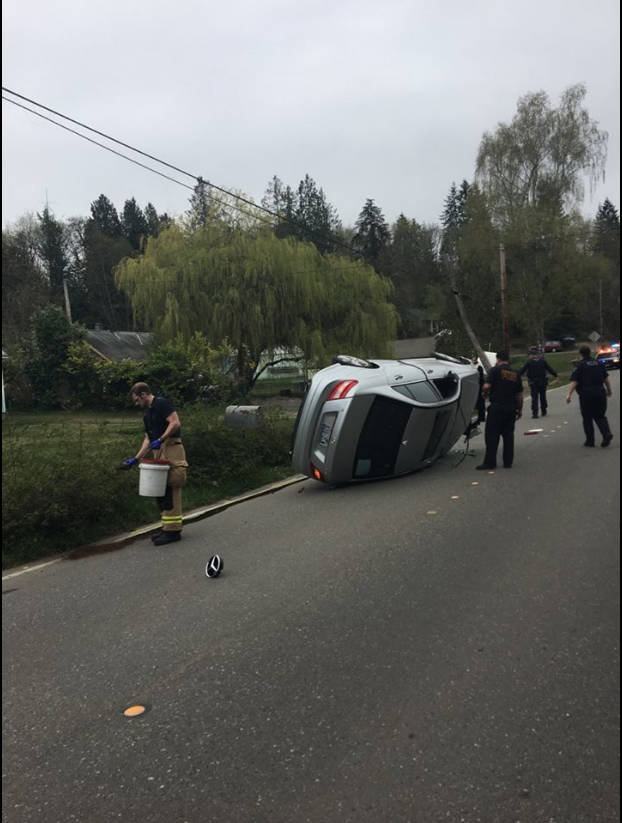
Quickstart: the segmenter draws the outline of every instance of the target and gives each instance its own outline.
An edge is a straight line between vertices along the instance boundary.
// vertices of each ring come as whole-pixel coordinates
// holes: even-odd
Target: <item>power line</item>
[[[134,164],[168,180],[186,188],[194,192],[195,188],[132,158],[85,135],[34,110],[29,107],[3,96],[2,99],[35,115],[101,148],[125,159]],[[216,197],[212,197],[212,201],[217,204],[223,206],[229,205],[244,214],[252,218],[272,227],[273,224],[258,215],[250,213],[241,207],[234,204],[228,204]]]
[[[27,102],[113,142],[197,181],[197,185],[203,183],[213,189],[267,214],[281,222],[289,225],[300,230],[310,238],[328,240],[332,245],[346,249],[350,255],[361,256],[351,245],[343,243],[330,235],[319,234],[300,222],[267,208],[206,180],[202,176],[191,173],[116,138],[10,89],[2,85],[2,90]],[[179,181],[102,144],[31,109],[8,98],[3,96],[4,100],[31,112],[48,121],[92,143],[159,175],[194,191],[196,187],[192,187]],[[257,215],[251,215],[233,203],[230,206],[249,216],[253,216],[258,220],[262,219]]]
[[[137,165],[188,189],[194,192],[194,187],[184,183],[138,161],[89,137],[54,120],[24,105],[10,99],[3,95],[2,99],[14,105],[32,113],[41,118],[57,126],[78,136],[99,147],[125,159]]]

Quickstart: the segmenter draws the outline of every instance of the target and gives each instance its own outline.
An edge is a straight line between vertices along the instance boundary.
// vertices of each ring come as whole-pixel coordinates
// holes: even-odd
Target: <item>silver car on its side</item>
[[[315,373],[299,411],[294,437],[292,462],[295,470],[320,481],[335,483],[358,481],[404,474],[427,466],[446,453],[469,428],[479,392],[479,373],[468,359],[436,354],[429,357],[398,360],[368,360],[342,355],[335,358],[334,364]]]

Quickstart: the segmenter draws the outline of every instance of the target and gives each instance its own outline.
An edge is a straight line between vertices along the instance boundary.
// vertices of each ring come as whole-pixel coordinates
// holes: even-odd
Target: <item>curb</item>
[[[2,580],[64,560],[73,560],[97,554],[110,552],[121,548],[156,531],[160,528],[160,523],[156,522],[126,533],[74,548],[56,557],[8,570],[6,575],[2,575]],[[306,475],[298,474],[231,498],[226,498],[208,506],[197,508],[185,513],[183,517],[184,526],[219,513],[240,503],[273,493],[281,489],[309,479]]]

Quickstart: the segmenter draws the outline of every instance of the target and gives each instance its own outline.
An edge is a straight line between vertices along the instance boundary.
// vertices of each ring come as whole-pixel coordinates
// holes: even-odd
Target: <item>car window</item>
[[[421,382],[407,384],[398,386],[392,386],[394,390],[407,397],[421,403],[435,403],[440,402],[441,398],[432,385],[427,381],[419,381]]]

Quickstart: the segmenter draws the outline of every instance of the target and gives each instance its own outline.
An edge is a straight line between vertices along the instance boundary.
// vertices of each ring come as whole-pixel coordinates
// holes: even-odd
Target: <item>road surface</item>
[[[131,821],[208,823],[434,823],[438,821],[505,823],[611,823],[619,819],[619,374],[614,374],[610,414],[615,437],[610,449],[584,449],[578,405],[565,406],[565,389],[550,392],[550,413],[539,436],[521,433],[533,424],[528,416],[517,424],[515,468],[491,473],[473,471],[483,452],[482,436],[472,442],[478,456],[450,455],[428,470],[395,480],[330,489],[311,480],[245,503],[186,528],[182,542],[155,549],[147,538],[117,551],[3,576],[3,822],[12,823]],[[226,567],[221,579],[207,580],[203,567],[213,552],[221,553]],[[139,703],[148,710],[129,720],[123,710]]]

